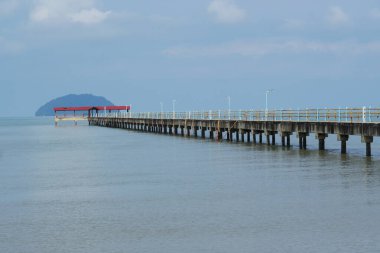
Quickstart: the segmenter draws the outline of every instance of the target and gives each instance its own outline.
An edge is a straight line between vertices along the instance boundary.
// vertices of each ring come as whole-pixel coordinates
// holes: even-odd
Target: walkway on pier
[[[161,112],[134,113],[130,112],[124,113],[108,113],[92,115],[89,118],[89,125],[128,129],[165,134],[206,138],[206,131],[208,137],[212,139],[248,142],[259,143],[263,143],[263,135],[268,145],[275,145],[277,135],[281,136],[281,145],[290,147],[290,136],[295,132],[299,141],[299,146],[302,150],[307,148],[307,138],[312,132],[318,141],[320,150],[325,150],[325,140],[329,134],[336,134],[338,139],[341,143],[341,153],[345,154],[347,150],[347,143],[350,135],[358,135],[365,144],[367,156],[371,156],[371,145],[374,136],[380,136],[380,108],[364,108],[326,109],[288,110],[254,111],[256,110],[191,112],[177,112],[165,113]]]

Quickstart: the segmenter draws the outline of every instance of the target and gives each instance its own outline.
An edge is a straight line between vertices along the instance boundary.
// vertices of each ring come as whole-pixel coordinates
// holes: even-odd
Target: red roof
[[[55,113],[56,112],[59,111],[80,111],[97,110],[108,110],[106,111],[113,110],[119,110],[117,111],[124,110],[130,110],[130,106],[84,106],[80,107],[58,107],[54,108]]]

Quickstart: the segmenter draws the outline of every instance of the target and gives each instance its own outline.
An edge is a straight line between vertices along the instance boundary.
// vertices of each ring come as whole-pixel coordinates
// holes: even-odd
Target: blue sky
[[[371,0],[319,1],[299,0],[267,1],[241,0],[161,0],[128,1],[104,0],[0,0],[0,116],[32,116],[39,106],[53,98],[68,94],[90,93],[104,96],[117,104],[132,104],[135,111],[158,111],[163,101],[165,110],[171,110],[172,99],[176,99],[176,109],[182,111],[195,110],[222,109],[227,107],[227,96],[231,96],[232,109],[264,108],[265,104],[265,89],[275,89],[270,98],[270,108],[300,108],[362,106],[380,106],[380,2]]]

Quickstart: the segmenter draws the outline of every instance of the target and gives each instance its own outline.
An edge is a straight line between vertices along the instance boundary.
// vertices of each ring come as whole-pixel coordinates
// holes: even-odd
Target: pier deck
[[[325,140],[329,134],[337,134],[337,140],[341,142],[341,153],[345,154],[347,150],[347,143],[350,135],[359,135],[366,148],[366,155],[371,157],[371,147],[374,137],[380,136],[380,108],[369,108],[365,108],[289,110],[257,111],[252,110],[240,111],[217,111],[170,113],[114,113],[91,115],[88,119],[90,125],[137,130],[147,132],[161,133],[171,135],[190,136],[223,140],[262,143],[264,136],[267,145],[275,145],[277,134],[281,139],[281,146],[290,146],[290,135],[296,134],[301,149],[307,149],[307,137],[313,134],[318,141],[320,151],[325,149]]]

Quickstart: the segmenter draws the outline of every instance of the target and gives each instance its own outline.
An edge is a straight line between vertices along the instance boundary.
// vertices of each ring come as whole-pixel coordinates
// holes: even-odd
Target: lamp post
[[[176,100],[173,100],[172,103],[173,115],[173,119],[175,119],[175,106]]]
[[[228,101],[228,117],[230,121],[231,118],[231,97],[229,96],[227,97]]]
[[[271,90],[266,90],[265,95],[266,95],[266,99],[265,112],[265,120],[267,120],[268,114],[268,95],[273,92],[273,89],[269,89]]]
[[[160,106],[161,116],[161,120],[163,117],[163,102],[160,102]]]

